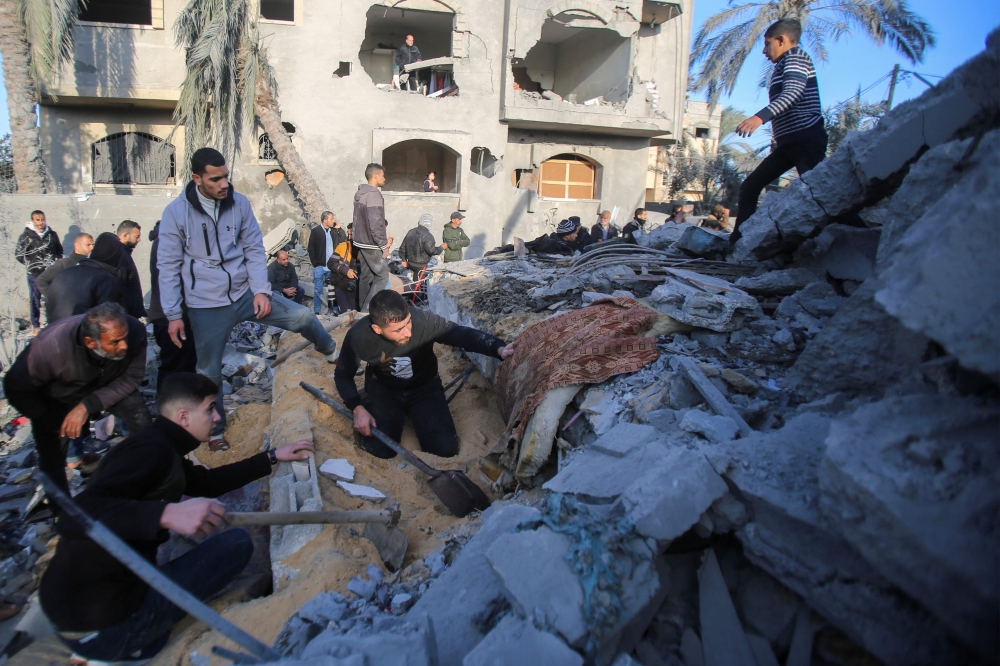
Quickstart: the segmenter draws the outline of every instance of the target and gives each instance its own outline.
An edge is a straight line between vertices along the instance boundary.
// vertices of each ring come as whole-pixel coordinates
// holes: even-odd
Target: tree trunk
[[[29,46],[26,36],[26,27],[19,13],[17,0],[0,0],[0,52],[6,89],[11,131],[11,145],[15,180],[18,193],[45,193],[45,170],[41,149],[36,110],[38,99],[37,91],[29,71]]]
[[[328,209],[326,200],[317,183],[309,172],[281,122],[279,104],[261,77],[257,82],[255,100],[255,113],[268,136],[276,152],[280,163],[296,196],[304,207],[307,220],[314,224],[319,224],[322,212]]]

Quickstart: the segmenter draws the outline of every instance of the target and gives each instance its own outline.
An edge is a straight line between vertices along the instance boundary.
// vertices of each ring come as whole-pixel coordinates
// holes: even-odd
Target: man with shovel
[[[160,571],[198,598],[207,599],[223,589],[244,569],[254,551],[251,539],[245,530],[235,529],[208,536],[226,523],[226,506],[213,498],[267,475],[278,461],[304,460],[314,448],[310,441],[300,441],[213,469],[196,466],[183,457],[208,439],[219,417],[215,409],[216,385],[210,378],[194,373],[177,372],[165,380],[157,396],[158,419],[111,449],[75,501],[91,518],[100,521],[149,562],[155,562],[158,546],[167,540],[169,530],[188,537],[208,537],[188,552],[160,567]],[[66,515],[56,524],[61,537],[54,556],[40,583],[40,602],[45,613],[57,629],[61,640],[80,658],[112,662],[149,659],[164,647],[174,624],[187,615],[85,535],[77,523]]]
[[[433,346],[437,342],[503,360],[513,353],[513,347],[485,332],[455,324],[421,308],[410,308],[404,298],[396,292],[385,290],[378,293],[372,298],[368,315],[353,325],[345,337],[335,373],[336,387],[347,408],[353,410],[355,430],[360,434],[360,447],[378,458],[391,458],[397,454],[373,436],[370,429],[375,426],[396,442],[400,439],[407,415],[411,419],[422,450],[441,457],[451,457],[458,454],[460,444],[438,372],[437,360]],[[365,384],[366,398],[361,398],[355,384],[355,374],[362,361],[366,362]]]

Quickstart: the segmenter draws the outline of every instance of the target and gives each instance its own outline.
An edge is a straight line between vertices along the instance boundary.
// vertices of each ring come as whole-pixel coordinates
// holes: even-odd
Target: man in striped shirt
[[[729,241],[734,244],[740,237],[739,226],[756,211],[760,193],[771,182],[793,167],[797,169],[800,176],[815,167],[826,156],[827,140],[815,71],[811,58],[797,45],[801,34],[801,23],[794,19],[782,19],[772,24],[765,33],[763,54],[775,65],[769,83],[769,104],[755,115],[743,121],[736,130],[740,136],[748,137],[764,123],[771,121],[773,138],[776,144],[771,152],[747,178],[741,187],[739,198],[738,215]]]

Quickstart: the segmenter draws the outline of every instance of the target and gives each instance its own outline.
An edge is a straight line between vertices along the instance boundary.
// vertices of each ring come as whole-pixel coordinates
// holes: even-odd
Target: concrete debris
[[[738,278],[735,283],[737,287],[751,294],[764,296],[787,295],[794,293],[811,283],[816,282],[819,278],[813,269],[805,268],[789,268],[782,270],[772,270],[756,276]]]
[[[667,222],[653,229],[647,234],[639,232],[635,233],[634,237],[638,244],[643,247],[648,247],[653,249],[666,250],[679,240],[687,230],[693,226],[689,223],[685,222],[680,224],[675,224],[672,222]]]
[[[349,495],[356,498],[367,500],[373,502],[380,502],[386,498],[386,495],[380,491],[372,487],[355,484],[342,481],[337,481],[337,485]]]
[[[755,298],[722,280],[679,269],[668,269],[666,282],[653,290],[649,297],[650,302],[660,311],[683,323],[719,332],[736,330],[742,326],[744,318],[756,312],[760,308]]]
[[[715,442],[726,442],[734,439],[739,430],[736,424],[730,417],[711,415],[697,409],[693,409],[686,412],[680,424],[681,428],[689,432],[700,434],[710,441]]]
[[[509,614],[463,660],[463,666],[520,666],[531,663],[558,666],[582,666],[583,662],[582,656],[568,647],[552,634],[537,630],[531,622]]]
[[[720,257],[729,249],[729,237],[727,233],[709,230],[704,228],[691,226],[685,230],[673,247],[695,257]]]
[[[755,663],[754,657],[741,625],[714,552],[712,549],[706,551],[705,558],[699,577],[699,599],[701,634],[705,666],[744,666]]]
[[[346,459],[327,459],[319,468],[320,472],[331,476],[340,480],[349,482],[354,480],[355,472],[354,466]]]

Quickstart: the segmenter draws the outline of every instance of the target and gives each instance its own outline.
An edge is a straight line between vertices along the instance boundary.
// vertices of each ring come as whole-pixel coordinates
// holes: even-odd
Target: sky
[[[822,104],[826,108],[853,97],[860,87],[864,89],[891,71],[895,64],[900,64],[902,69],[920,72],[933,83],[940,79],[926,75],[943,76],[985,48],[985,40],[990,31],[1000,25],[1000,0],[909,0],[908,8],[928,22],[935,34],[937,45],[926,51],[923,63],[912,64],[887,45],[879,46],[866,37],[856,34],[829,45],[827,62],[815,62]],[[767,92],[755,84],[764,56],[760,54],[747,59],[732,97],[721,99],[722,105],[731,105],[750,115],[767,105]],[[694,0],[693,30],[692,39],[707,18],[728,6],[728,0]],[[928,87],[914,77],[897,84],[893,105],[921,94]],[[888,85],[887,81],[862,97],[871,103],[881,101],[887,98]],[[748,142],[759,147],[770,139],[759,129]],[[691,99],[705,99],[701,95],[694,93]]]
[[[922,63],[911,65],[887,46],[879,47],[865,37],[849,36],[828,45],[829,57],[826,62],[816,62],[821,98],[825,108],[852,97],[860,87],[865,88],[891,70],[895,64],[920,73],[933,82],[938,79],[926,75],[943,76],[984,48],[985,38],[990,31],[1000,25],[1000,0],[910,0],[909,8],[927,21],[935,32],[937,44],[927,52]],[[732,96],[721,101],[750,114],[760,110],[767,102],[766,92],[756,86],[756,80],[763,58],[762,54],[748,59]],[[693,23],[695,35],[706,18],[726,7],[728,0],[695,0]],[[927,88],[913,76],[897,85],[894,104],[919,95]],[[9,117],[6,102],[6,89],[0,85],[0,136],[9,132]],[[876,102],[885,99],[889,88],[887,82],[866,95],[867,101]],[[759,130],[749,142],[755,145],[767,144],[767,136]]]

